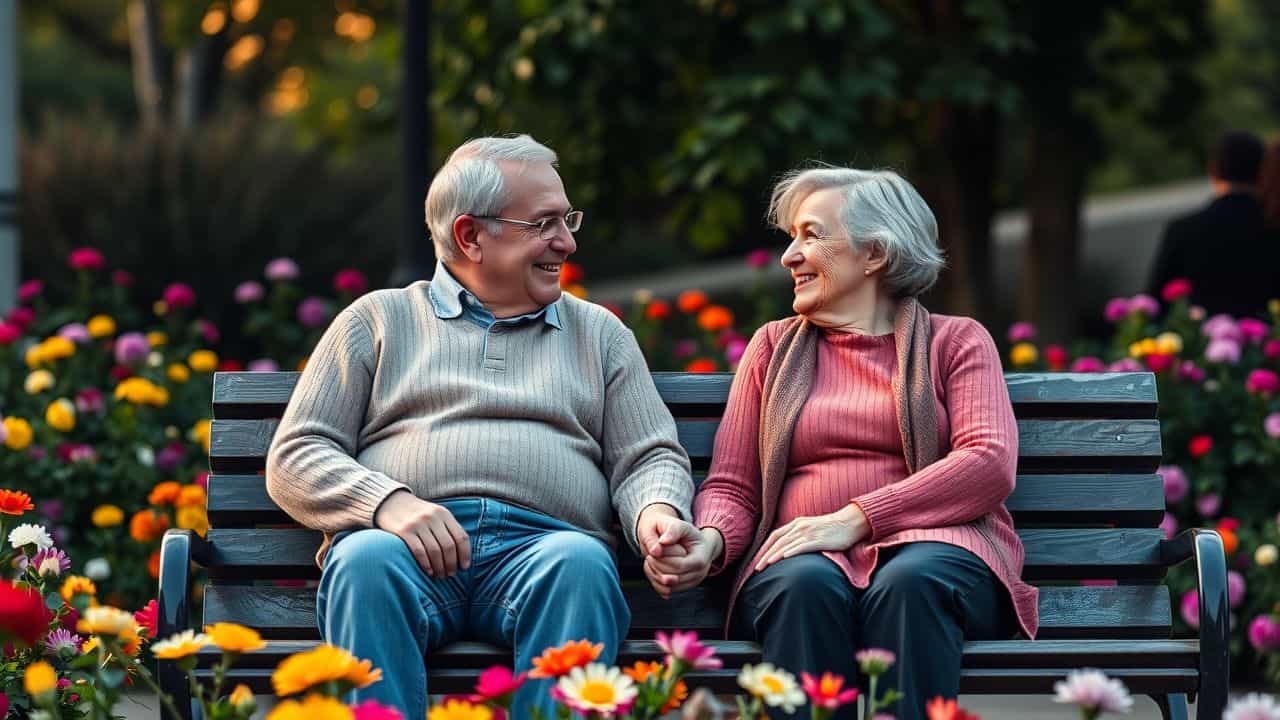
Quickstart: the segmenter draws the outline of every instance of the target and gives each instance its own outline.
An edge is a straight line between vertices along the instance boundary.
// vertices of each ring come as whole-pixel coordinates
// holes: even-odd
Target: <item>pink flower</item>
[[[896,656],[890,651],[878,648],[869,648],[856,652],[855,657],[863,673],[869,676],[879,675],[887,671],[896,661]]]
[[[323,326],[330,319],[330,311],[329,304],[323,299],[316,297],[309,297],[302,301],[297,308],[296,314],[299,321],[303,326],[311,329]]]
[[[1188,314],[1191,319],[1198,322],[1202,321],[1206,316],[1206,310],[1202,306],[1196,305],[1192,305],[1189,309]]]
[[[199,330],[201,335],[207,344],[217,344],[220,340],[220,333],[216,325],[205,319],[201,318],[198,322]]]
[[[1241,353],[1241,346],[1237,341],[1226,338],[1216,338],[1211,340],[1205,351],[1205,358],[1211,362],[1234,365],[1239,361]]]
[[[1212,339],[1227,339],[1239,342],[1242,338],[1241,330],[1232,316],[1225,314],[1216,314],[1205,321],[1201,328],[1201,334]]]
[[[296,279],[300,274],[300,269],[297,263],[293,259],[283,257],[274,259],[267,264],[265,268],[264,274],[267,279],[273,281],[287,281]]]
[[[826,672],[819,679],[802,671],[801,676],[803,690],[810,700],[813,706],[833,710],[837,709],[856,700],[859,694],[857,688],[842,689],[845,681],[843,677]]]
[[[1150,369],[1156,373],[1162,373],[1174,366],[1177,360],[1175,356],[1169,354],[1157,353],[1152,353],[1145,356],[1144,359]]]
[[[22,303],[28,303],[35,298],[43,293],[44,285],[40,279],[33,279],[25,282],[20,285],[18,289],[18,300]]]
[[[1071,372],[1087,373],[1096,372],[1102,372],[1107,368],[1101,359],[1093,356],[1084,356],[1075,360],[1070,367]]]
[[[471,697],[472,702],[497,702],[504,705],[509,704],[512,695],[523,685],[527,678],[527,673],[514,674],[510,668],[498,665],[489,668],[480,674],[475,688],[475,692]]]
[[[747,346],[747,341],[740,338],[730,340],[725,349],[725,354],[726,360],[731,366],[737,364],[744,353]]]
[[[1055,702],[1075,705],[1093,712],[1127,713],[1133,707],[1133,700],[1125,686],[1118,680],[1108,678],[1105,674],[1097,670],[1086,669],[1073,671],[1069,673],[1066,679],[1055,684]]]
[[[250,372],[274,372],[279,369],[278,365],[274,360],[267,358],[260,358],[249,362],[247,369]]]
[[[166,288],[163,294],[163,300],[170,309],[187,309],[193,307],[196,302],[196,296],[194,290],[188,285],[184,283],[173,283]]]
[[[105,259],[102,253],[96,249],[87,247],[83,247],[72,251],[69,257],[68,264],[74,270],[99,271],[103,269],[105,265]]]
[[[237,303],[242,304],[246,304],[259,301],[264,298],[265,292],[263,286],[259,283],[255,281],[246,281],[239,284],[234,291],[234,298]]]
[[[1104,311],[1104,316],[1107,321],[1113,323],[1117,323],[1124,319],[1129,313],[1130,307],[1130,301],[1126,298],[1114,298],[1106,304]]]
[[[772,261],[772,256],[769,250],[763,249],[757,249],[750,252],[746,257],[746,261],[749,266],[758,269],[762,269],[768,266]]]
[[[1280,413],[1272,413],[1266,417],[1263,424],[1265,433],[1268,437],[1275,438],[1280,438]]]
[[[1147,369],[1134,358],[1126,357],[1118,360],[1112,363],[1107,367],[1108,371],[1115,372],[1139,372]]]
[[[1227,578],[1229,605],[1230,609],[1235,609],[1239,607],[1245,597],[1247,586],[1245,579],[1238,571],[1232,570],[1227,571]]]
[[[36,320],[36,312],[29,307],[19,306],[12,309],[6,319],[9,324],[16,326],[25,332],[26,328]]]
[[[133,276],[128,270],[118,269],[112,272],[112,284],[118,287],[131,287],[134,282]]]
[[[209,473],[210,472],[204,471],[196,473],[193,483],[207,490]]]
[[[337,292],[353,295],[360,295],[366,292],[369,286],[366,276],[360,271],[356,269],[343,269],[336,274],[334,278],[334,287]]]
[[[1178,503],[1186,497],[1189,489],[1189,484],[1185,474],[1180,467],[1172,465],[1158,467],[1156,471],[1162,478],[1166,500],[1169,504]]]
[[[1185,278],[1176,278],[1168,282],[1161,290],[1161,296],[1166,302],[1171,303],[1188,296],[1192,290],[1192,286],[1189,280]]]
[[[1167,539],[1172,539],[1176,533],[1178,528],[1178,524],[1176,519],[1171,513],[1165,512],[1159,526],[1164,532]]]
[[[1245,387],[1248,392],[1268,396],[1280,390],[1280,377],[1273,371],[1263,368],[1259,368],[1250,372],[1246,378]]]
[[[693,670],[718,669],[722,667],[723,663],[719,658],[714,657],[715,653],[714,649],[701,643],[696,632],[688,632],[674,631],[668,636],[665,632],[659,631],[656,635],[656,644],[667,654],[668,662],[673,666],[677,663],[683,663]]]
[[[150,350],[150,345],[145,336],[138,332],[132,332],[121,335],[116,339],[114,351],[115,359],[120,365],[131,366],[137,365],[145,360]]]
[[[392,707],[386,706],[379,703],[376,700],[368,699],[351,708],[355,720],[403,720],[403,717],[399,711]]]
[[[1203,369],[1198,366],[1192,361],[1188,360],[1184,360],[1179,366],[1177,372],[1179,379],[1195,382],[1201,382],[1205,377],[1205,373]]]
[[[1197,512],[1204,518],[1211,518],[1217,515],[1221,506],[1221,497],[1216,493],[1208,493],[1198,497],[1195,502]]]
[[[15,325],[0,321],[0,345],[9,345],[21,338],[23,333],[22,329]]]
[[[1129,301],[1129,313],[1143,313],[1149,317],[1153,317],[1159,314],[1160,306],[1157,300],[1149,295],[1143,294],[1132,296]]]
[[[103,395],[101,391],[93,387],[86,387],[77,393],[74,400],[77,410],[82,413],[88,413],[101,414],[105,412],[105,404]]]
[[[1268,695],[1257,693],[1250,693],[1242,697],[1231,700],[1223,715],[1221,720],[1275,720],[1280,717],[1280,705],[1277,705],[1275,699]]]
[[[1269,614],[1263,614],[1256,617],[1251,622],[1248,629],[1249,640],[1252,646],[1261,652],[1274,652],[1280,649],[1280,624],[1274,616]]]
[[[71,341],[77,344],[91,343],[92,339],[85,325],[81,323],[70,323],[60,328],[57,332],[58,336]]]
[[[1280,359],[1280,339],[1271,339],[1266,342],[1263,347],[1263,353],[1265,358],[1271,360]]]
[[[1187,591],[1182,595],[1180,603],[1180,614],[1185,623],[1193,629],[1199,629],[1199,607],[1197,590],[1193,589]]]
[[[1243,340],[1251,344],[1258,344],[1268,335],[1268,326],[1262,321],[1255,318],[1246,317],[1239,320],[1237,326],[1240,334]]]
[[[1019,321],[1011,324],[1007,332],[1007,337],[1011,343],[1016,343],[1034,340],[1037,334],[1037,330],[1035,325],[1029,322],[1023,321]]]

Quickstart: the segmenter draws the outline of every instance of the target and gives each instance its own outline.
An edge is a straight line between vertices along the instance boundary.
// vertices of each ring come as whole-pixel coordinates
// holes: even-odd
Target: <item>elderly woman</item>
[[[695,500],[695,523],[703,533],[688,555],[658,552],[646,559],[646,571],[663,594],[685,589],[741,560],[730,606],[731,631],[760,641],[764,660],[797,673],[830,671],[853,678],[856,650],[872,647],[891,649],[898,659],[886,682],[905,695],[891,711],[901,720],[923,717],[926,700],[958,695],[963,641],[1011,637],[1018,628],[1031,638],[1037,629],[1037,589],[1020,581],[1024,552],[1004,503],[1014,486],[1018,434],[996,348],[984,326],[969,318],[931,315],[916,299],[933,285],[943,263],[934,215],[912,185],[892,172],[823,167],[790,173],[774,188],[769,219],[793,239],[780,260],[794,278],[794,317],[766,324],[754,335],[740,364],[715,444],[713,465]]]

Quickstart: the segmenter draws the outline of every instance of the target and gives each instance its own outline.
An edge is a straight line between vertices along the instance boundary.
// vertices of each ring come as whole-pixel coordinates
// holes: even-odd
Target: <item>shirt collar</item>
[[[430,282],[429,295],[437,318],[452,319],[460,317],[463,313],[463,301],[472,307],[485,308],[478,298],[466,288],[450,273],[442,262],[437,261],[434,276]],[[541,318],[546,324],[559,329],[563,328],[558,312],[559,300],[531,313],[515,318],[503,319],[509,321]]]

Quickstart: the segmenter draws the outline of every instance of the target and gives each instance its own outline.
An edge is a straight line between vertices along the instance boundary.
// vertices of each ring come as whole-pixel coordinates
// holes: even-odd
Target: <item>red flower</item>
[[[19,516],[30,510],[34,509],[30,496],[24,492],[4,489],[0,491],[0,513]]]
[[[115,365],[109,372],[111,377],[118,382],[126,379],[132,376],[132,370],[126,366],[120,365]]]
[[[361,295],[368,291],[369,284],[367,278],[362,272],[356,269],[349,268],[341,270],[335,275],[333,283],[336,291],[340,293],[345,293],[353,295]]]
[[[73,606],[64,602],[63,607],[63,613],[58,621],[62,627],[70,632],[77,632],[77,628],[80,617],[79,611]]]
[[[118,269],[112,273],[112,280],[113,284],[119,287],[130,287],[134,284],[134,279],[131,273],[126,270]]]
[[[1209,453],[1213,447],[1213,439],[1207,435],[1197,435],[1191,439],[1188,445],[1188,449],[1189,453],[1193,459],[1198,459]]]
[[[959,707],[956,699],[945,700],[940,697],[936,697],[926,705],[928,720],[980,720],[979,716],[971,714]]]
[[[1156,373],[1164,372],[1174,365],[1176,359],[1175,355],[1159,353],[1150,353],[1144,357],[1145,362],[1152,371]]]
[[[68,262],[70,267],[75,270],[99,271],[103,269],[105,265],[105,259],[102,253],[95,248],[84,247],[71,251]]]
[[[471,696],[471,702],[476,703],[487,703],[493,701],[506,702],[522,686],[527,677],[527,673],[513,674],[512,670],[499,664],[482,672],[475,687],[475,694]]]
[[[1044,356],[1049,369],[1053,371],[1061,371],[1066,368],[1070,360],[1070,356],[1068,351],[1060,345],[1049,345],[1045,347]]]
[[[152,599],[140,610],[134,613],[134,619],[148,638],[155,638],[158,630],[158,604],[156,599]]]
[[[1225,517],[1220,519],[1217,525],[1217,529],[1222,530],[1227,530],[1233,532],[1239,529],[1240,523],[1238,519],[1231,517]]]
[[[48,632],[51,616],[39,592],[31,588],[19,588],[7,581],[0,581],[0,634],[5,640],[16,639],[27,645],[34,645]]]
[[[220,361],[218,367],[218,371],[223,372],[235,372],[242,371],[246,368],[243,363],[234,359],[227,358]]]
[[[1172,303],[1182,298],[1189,296],[1192,290],[1192,286],[1189,280],[1185,278],[1176,278],[1168,282],[1161,291],[1161,295],[1167,303]]]
[[[36,317],[35,311],[28,307],[23,306],[19,306],[12,309],[7,318],[8,323],[18,327],[25,332],[26,328],[33,323]]]
[[[645,308],[645,318],[652,320],[662,320],[668,318],[671,313],[671,305],[665,300],[658,299],[653,301]]]
[[[585,277],[585,273],[581,265],[571,262],[566,261],[561,264],[560,286],[563,288],[573,284],[580,283]]]
[[[803,671],[801,675],[803,689],[813,705],[817,707],[833,710],[855,701],[860,693],[855,687],[843,691],[844,678],[828,672],[817,678]]]
[[[709,373],[716,372],[718,368],[715,361],[705,358],[696,358],[686,365],[685,372],[696,373]]]

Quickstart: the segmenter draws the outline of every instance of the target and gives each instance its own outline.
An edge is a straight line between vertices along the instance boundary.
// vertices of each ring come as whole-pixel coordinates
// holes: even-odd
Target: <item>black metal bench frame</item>
[[[1020,434],[1018,484],[1008,503],[1027,552],[1023,578],[1041,586],[1039,639],[971,642],[964,647],[962,693],[1045,694],[1072,668],[1095,667],[1125,682],[1134,694],[1152,696],[1166,718],[1180,720],[1188,716],[1188,699],[1198,697],[1198,717],[1218,719],[1226,705],[1229,679],[1229,615],[1224,548],[1216,532],[1192,528],[1167,541],[1158,526],[1164,511],[1163,485],[1155,472],[1161,453],[1155,379],[1150,373],[1031,373],[1006,375]],[[266,495],[261,473],[274,427],[296,383],[297,373],[275,373],[219,373],[215,379],[208,508],[212,528],[205,538],[185,530],[170,530],[163,540],[159,589],[160,637],[193,626],[190,605],[193,562],[207,568],[203,622],[232,621],[256,628],[272,641],[266,649],[243,656],[230,678],[270,694],[270,672],[283,657],[319,643],[314,617],[314,587],[281,587],[271,581],[316,579],[313,557],[319,534],[296,526]],[[725,598],[723,579],[663,601],[645,583],[638,560],[624,550],[619,565],[634,622],[618,663],[660,656],[651,638],[657,629],[695,629],[707,637],[719,637]],[[728,374],[654,373],[655,383],[678,423],[681,441],[694,463],[695,473],[705,472],[731,380]],[[456,643],[427,658],[432,693],[468,692],[482,668],[511,661],[507,650],[477,643]],[[1201,626],[1197,638],[1171,638],[1172,610],[1168,588],[1161,583],[1168,567],[1190,560],[1196,562]],[[692,674],[690,684],[734,693],[737,669],[760,658],[756,644],[739,640],[716,640],[725,669]],[[172,662],[160,662],[160,685],[183,709],[192,707],[185,679]],[[198,672],[206,676],[217,652],[202,652]],[[1116,586],[1083,586],[1079,579],[1117,579]]]

